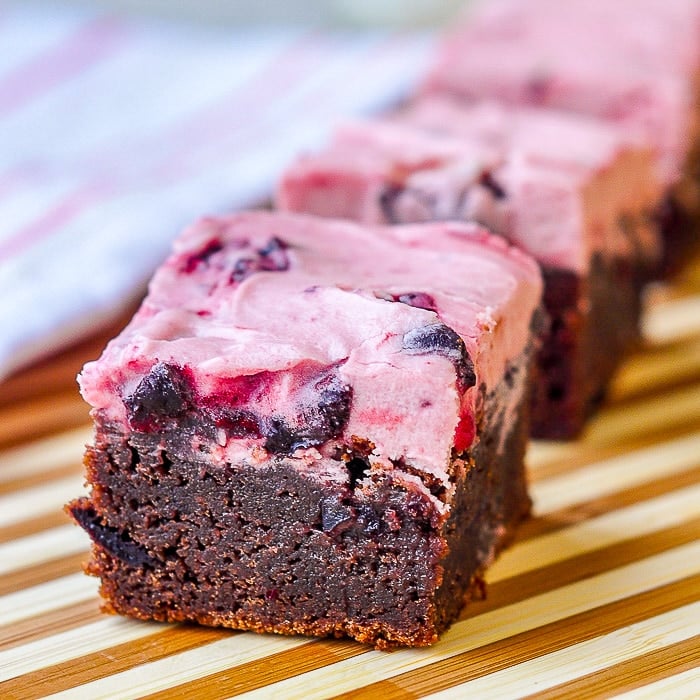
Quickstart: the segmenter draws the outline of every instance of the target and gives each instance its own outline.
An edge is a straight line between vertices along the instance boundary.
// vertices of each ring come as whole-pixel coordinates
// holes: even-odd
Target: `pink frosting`
[[[624,212],[641,221],[657,201],[658,193],[650,152],[627,144],[614,128],[593,121],[551,113],[522,112],[521,125],[513,132],[511,115],[491,104],[469,109],[448,101],[429,100],[409,108],[393,119],[350,123],[338,128],[330,145],[319,154],[303,156],[286,171],[278,187],[277,202],[280,208],[326,216],[340,216],[368,223],[388,223],[387,197],[391,199],[393,221],[424,221],[440,219],[476,220],[524,249],[542,263],[586,273],[593,252],[623,256],[636,254],[640,246],[652,260],[659,252],[659,240],[653,228],[640,225],[641,238],[636,246],[620,229],[618,219]],[[394,187],[401,188],[405,193],[391,194]],[[569,145],[572,138],[577,139],[577,146]]]
[[[541,260],[563,266],[576,264],[561,257],[554,257],[553,250],[561,250],[563,255],[567,240],[575,241],[582,237],[589,250],[624,256],[635,253],[652,262],[660,255],[661,243],[657,227],[646,224],[661,198],[661,185],[654,171],[654,151],[644,145],[645,140],[639,130],[594,117],[548,108],[509,105],[492,101],[480,101],[469,104],[446,95],[420,97],[393,116],[396,122],[463,139],[468,143],[479,142],[507,154],[513,171],[531,175],[533,180],[513,178],[514,188],[528,198],[519,207],[520,220],[534,210],[543,210],[532,230],[513,230],[516,241]],[[558,225],[557,220],[563,202],[572,200],[567,194],[558,202],[551,187],[547,186],[547,171],[552,171],[551,183],[562,182],[555,173],[563,174],[565,181],[574,184],[583,199],[594,200],[594,211],[588,211],[578,235],[572,226]],[[631,247],[629,237],[618,228],[621,213],[637,221],[636,231],[638,238]],[[543,245],[536,248],[538,236],[542,236]],[[551,234],[545,239],[545,230]]]
[[[83,396],[105,419],[123,424],[130,422],[127,405],[154,365],[175,366],[185,371],[202,406],[212,406],[234,386],[254,397],[245,405],[264,415],[290,416],[298,403],[311,400],[308,378],[331,372],[336,380],[353,391],[343,435],[372,440],[375,460],[401,459],[444,475],[453,446],[468,447],[480,411],[478,386],[490,391],[498,385],[509,362],[518,360],[530,339],[531,317],[541,298],[541,278],[535,261],[473,225],[451,224],[374,228],[304,216],[254,211],[219,219],[206,218],[181,234],[170,257],[155,274],[142,307],[122,333],[109,343],[100,359],[86,365],[79,379]],[[406,339],[443,324],[459,333],[473,365],[475,381],[460,385],[454,358],[439,352],[414,352]],[[260,438],[232,436],[220,429],[214,454],[224,461],[264,454]],[[297,450],[307,460],[317,446]],[[260,251],[270,251],[274,240],[278,249],[266,258]]]
[[[643,135],[602,119],[555,109],[514,105],[490,100],[485,100],[469,103],[449,95],[428,95],[417,98],[391,116],[398,123],[412,125],[431,132],[460,138],[470,143],[483,143],[498,152],[514,152],[531,162],[559,169],[579,171],[599,171],[610,166],[626,150],[640,150],[649,158],[653,158],[653,151],[644,145]]]
[[[491,0],[476,3],[460,25],[445,38],[424,84],[424,92],[450,92],[472,98],[493,98],[514,103],[553,106],[623,122],[631,128],[642,132],[657,150],[659,175],[667,185],[679,180],[694,122],[696,76],[700,61],[700,5],[689,0],[566,0]]]

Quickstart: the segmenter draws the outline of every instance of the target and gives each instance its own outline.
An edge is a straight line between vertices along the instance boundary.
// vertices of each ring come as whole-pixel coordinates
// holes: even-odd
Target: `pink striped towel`
[[[382,33],[331,33],[301,29],[196,30],[171,25],[139,24],[99,14],[41,9],[0,9],[0,235],[0,377],[74,339],[116,315],[142,293],[145,282],[167,252],[174,234],[200,215],[223,212],[253,204],[269,194],[280,171],[299,152],[322,143],[335,119],[375,111],[402,97],[420,78],[432,44],[430,36]]]

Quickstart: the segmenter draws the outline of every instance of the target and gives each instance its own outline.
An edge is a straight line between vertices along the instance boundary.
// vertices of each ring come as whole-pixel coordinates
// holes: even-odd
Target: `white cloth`
[[[226,212],[255,204],[270,194],[282,170],[299,152],[321,145],[336,119],[378,111],[408,93],[421,76],[432,43],[429,35],[378,33],[330,33],[305,29],[242,29],[208,30],[119,19],[104,14],[25,7],[0,10],[0,203],[0,376],[57,348],[118,313],[137,298],[178,232],[201,215]]]

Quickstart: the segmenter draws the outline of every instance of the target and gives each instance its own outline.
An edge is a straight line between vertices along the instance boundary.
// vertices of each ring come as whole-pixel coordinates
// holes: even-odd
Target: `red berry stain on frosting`
[[[181,272],[188,274],[193,273],[201,264],[206,264],[211,256],[223,249],[223,244],[219,238],[212,238],[201,248],[197,251],[187,256],[180,267]]]
[[[249,257],[239,258],[236,262],[230,276],[231,283],[240,283],[252,274],[261,271],[285,271],[289,269],[290,263],[288,252],[288,245],[278,237],[271,237],[264,247],[255,251],[255,257]]]
[[[133,393],[124,398],[130,427],[137,432],[153,432],[185,422],[186,417],[194,415],[207,434],[220,439],[222,430],[225,439],[247,439],[264,440],[263,445],[269,452],[288,455],[298,449],[322,444],[341,435],[350,415],[352,388],[340,379],[337,366],[320,366],[315,363],[302,363],[291,373],[281,372],[262,372],[230,378],[220,378],[204,394],[194,385],[191,370],[170,364],[156,363],[141,380]]]
[[[457,453],[461,453],[467,450],[472,444],[475,438],[476,430],[473,416],[469,413],[462,415],[455,430],[454,443],[454,449]]]
[[[288,415],[275,414],[265,420],[265,448],[272,453],[290,453],[298,449],[322,444],[341,435],[350,415],[352,399],[352,387],[343,383],[337,372],[337,367],[331,367],[306,379],[298,389]]]

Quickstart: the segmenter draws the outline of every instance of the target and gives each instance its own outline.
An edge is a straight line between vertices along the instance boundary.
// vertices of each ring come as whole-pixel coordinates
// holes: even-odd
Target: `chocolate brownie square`
[[[422,93],[455,95],[467,100],[492,99],[511,104],[546,106],[599,117],[641,135],[657,155],[657,172],[665,193],[656,215],[664,240],[664,254],[657,274],[669,274],[678,269],[690,252],[700,247],[700,180],[698,166],[700,149],[698,76],[700,72],[700,5],[692,0],[528,0],[483,0],[469,4],[467,11],[443,37],[421,88]]]
[[[80,376],[81,393],[92,406],[96,437],[85,453],[90,494],[69,504],[69,511],[94,541],[88,572],[100,577],[105,610],[145,619],[185,621],[263,632],[348,636],[378,646],[431,644],[453,620],[530,507],[523,464],[528,428],[528,387],[542,287],[539,268],[529,257],[476,226],[452,224],[368,228],[351,223],[290,214],[249,212],[200,222],[178,238],[172,255],[155,274],[143,305],[126,328]]]
[[[659,197],[651,153],[601,121],[542,110],[518,113],[492,104],[469,109],[456,102],[428,100],[409,106],[393,117],[341,125],[325,149],[299,158],[282,175],[276,199],[280,209],[351,218],[367,223],[401,223],[442,220],[478,221],[534,256],[542,267],[546,283],[545,302],[552,323],[537,362],[540,370],[533,395],[533,437],[556,439],[577,437],[603,396],[613,372],[638,338],[641,287],[656,263],[660,248],[658,232],[649,219]]]

